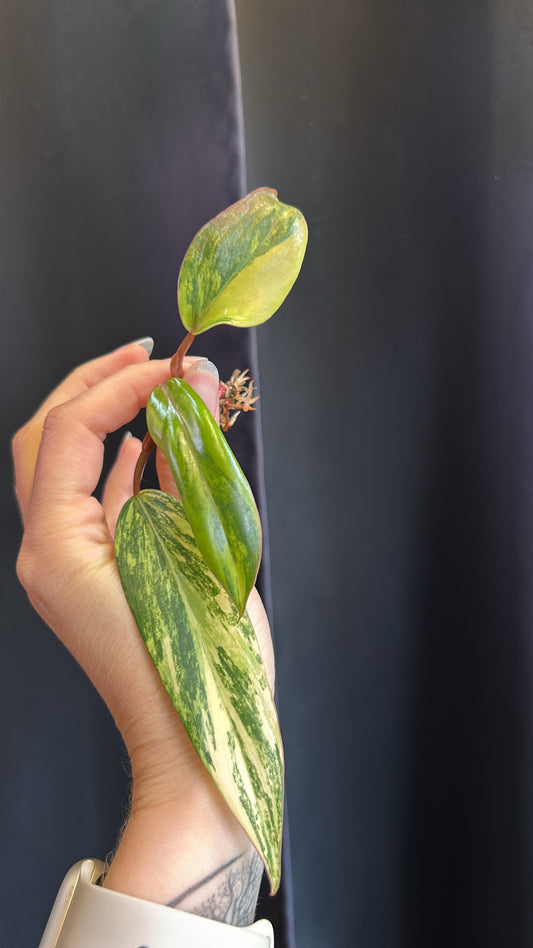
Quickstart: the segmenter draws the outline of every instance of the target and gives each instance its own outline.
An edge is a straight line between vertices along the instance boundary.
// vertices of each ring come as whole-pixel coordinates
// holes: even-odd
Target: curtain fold
[[[175,294],[178,266],[193,235],[209,218],[243,195],[245,176],[239,68],[233,3],[198,0],[139,4],[123,0],[97,0],[89,5],[65,0],[0,0],[1,107],[0,111],[0,279],[4,341],[0,382],[3,408],[0,419],[4,445],[56,382],[79,363],[147,333],[155,337],[155,357],[172,354],[183,332],[177,313]],[[37,944],[60,882],[69,866],[83,856],[104,856],[114,848],[129,794],[123,747],[108,714],[83,673],[30,608],[13,574],[21,530],[11,488],[10,458],[2,455],[2,564],[3,658],[0,668],[1,733],[0,834],[3,874],[0,890],[0,942],[13,948]],[[222,328],[199,340],[193,352],[210,356],[226,379],[236,366],[257,372],[254,333]],[[264,500],[259,420],[247,415],[229,438],[260,499]],[[274,900],[265,900],[261,910],[276,916],[278,945],[285,946],[285,887]],[[120,440],[120,432],[107,439],[107,467]],[[261,580],[268,599],[268,552],[266,548]],[[132,430],[142,437],[142,420]]]

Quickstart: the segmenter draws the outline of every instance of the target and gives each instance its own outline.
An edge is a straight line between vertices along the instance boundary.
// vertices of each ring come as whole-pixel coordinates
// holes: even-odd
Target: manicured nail
[[[219,375],[217,367],[209,360],[205,357],[200,357],[188,368],[185,374],[187,379],[198,372],[205,372],[214,376],[218,379]]]
[[[154,339],[148,336],[132,341],[126,345],[139,345],[143,347],[146,351],[150,357],[154,347]]]
[[[204,401],[207,406],[214,416],[218,407],[219,391],[218,386],[219,376],[217,368],[213,363],[206,359],[201,359],[193,364],[185,373],[184,378],[191,385]]]
[[[132,432],[128,430],[126,430],[123,435],[120,445],[121,449],[124,444],[124,443],[133,437]]]

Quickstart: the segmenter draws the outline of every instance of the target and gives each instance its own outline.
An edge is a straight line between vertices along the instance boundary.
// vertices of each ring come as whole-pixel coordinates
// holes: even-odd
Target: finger
[[[219,419],[219,375],[216,366],[211,362],[204,358],[193,363],[187,367],[183,377],[200,396],[218,423]],[[175,482],[169,467],[161,451],[157,451],[157,470],[159,483],[161,490],[174,496],[179,497]]]
[[[141,450],[141,441],[127,432],[123,439],[116,459],[107,477],[102,498],[102,502],[110,534],[114,537],[117,519],[122,508],[132,494],[132,486],[135,467]]]
[[[77,367],[45,400],[27,424],[17,432],[13,440],[12,448],[15,468],[16,491],[23,518],[29,502],[37,457],[39,449],[44,421],[49,411],[59,405],[72,399],[111,375],[119,371],[128,365],[148,361],[148,349],[139,343],[131,343],[115,351]]]
[[[169,361],[163,360],[129,366],[101,381],[77,397],[52,409],[45,419],[35,474],[31,503],[39,505],[42,500],[53,517],[54,505],[64,506],[81,495],[91,496],[100,478],[103,455],[103,443],[107,434],[129,423],[146,403],[152,389],[168,377]]]
[[[40,420],[41,424],[50,410],[57,405],[70,400],[121,369],[131,364],[147,361],[149,357],[149,342],[153,343],[150,337],[146,338],[146,346],[139,342],[130,343],[102,356],[78,366],[57,386],[43,402],[29,423]]]
[[[184,379],[197,393],[202,399],[217,422],[219,419],[219,375],[218,370],[214,364],[207,359],[201,359],[187,368],[184,374]]]

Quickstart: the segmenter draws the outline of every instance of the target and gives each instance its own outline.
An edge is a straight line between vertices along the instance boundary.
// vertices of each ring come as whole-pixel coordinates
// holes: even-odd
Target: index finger
[[[23,518],[30,498],[36,461],[40,445],[44,421],[49,411],[55,407],[74,398],[107,377],[128,365],[148,361],[148,352],[140,343],[132,343],[103,356],[80,365],[65,378],[42,403],[32,417],[14,436],[12,446],[16,479],[16,491]]]
[[[152,389],[169,375],[169,360],[162,360],[129,365],[98,382],[73,398],[55,405],[47,414],[42,425],[37,460],[34,455],[35,443],[32,438],[25,450],[22,443],[14,450],[17,492],[24,519],[34,497],[46,503],[71,500],[73,494],[91,494],[97,485],[100,476],[103,457],[103,442],[107,434],[130,422],[146,403]]]

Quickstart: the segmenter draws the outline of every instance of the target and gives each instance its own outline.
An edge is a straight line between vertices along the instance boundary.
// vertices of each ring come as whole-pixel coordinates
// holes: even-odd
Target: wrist
[[[131,762],[132,780],[131,811],[116,853],[104,885],[127,894],[167,904],[215,871],[236,859],[250,859],[255,852],[246,834],[220,794],[214,782],[197,755],[179,718],[154,670],[158,684],[148,700],[142,701],[138,692],[126,715],[117,721],[123,735]],[[150,707],[149,715],[134,709]]]
[[[188,799],[173,799],[154,805],[148,797],[139,798],[134,784],[131,812],[105,881],[107,887],[132,895],[165,904],[176,904],[185,893],[233,861],[252,857],[253,849],[243,830],[230,812],[214,786],[212,793],[204,784],[198,786],[198,792]]]
[[[150,660],[146,654],[149,675],[142,680],[142,687],[135,688],[135,698],[127,702],[126,713],[117,712],[116,722],[122,735],[130,760],[133,789],[132,805],[136,811],[176,809],[185,804],[189,806],[192,798],[203,799],[207,790],[208,795],[214,785],[193,746],[178,714],[171,702]]]
[[[134,896],[167,905],[173,905],[194,913],[224,920],[220,915],[211,915],[203,909],[203,897],[224,882],[225,871],[235,871],[248,880],[253,877],[256,882],[252,896],[255,906],[262,870],[259,858],[242,829],[207,774],[193,789],[192,781],[187,782],[189,793],[174,793],[164,801],[160,795],[161,785],[157,786],[154,798],[151,785],[133,786],[131,812],[104,883],[106,887]],[[238,924],[249,924],[254,920],[252,911]],[[188,894],[194,893],[192,901]]]

